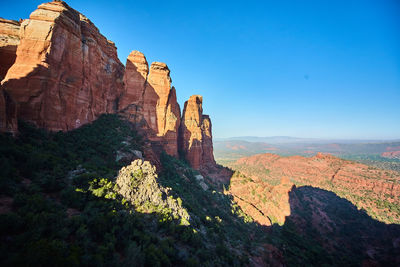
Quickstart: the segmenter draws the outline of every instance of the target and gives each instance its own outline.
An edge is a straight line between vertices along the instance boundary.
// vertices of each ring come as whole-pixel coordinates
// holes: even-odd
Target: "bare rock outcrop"
[[[173,197],[169,189],[162,186],[157,181],[158,177],[156,172],[156,168],[150,162],[139,159],[134,161],[129,165],[121,169],[116,180],[117,190],[122,196],[134,206],[137,211],[145,213],[150,213],[154,212],[161,213],[171,213],[175,219],[180,219],[182,224],[188,225],[190,220],[190,216],[186,209],[182,207],[182,202]]]
[[[119,107],[120,111],[127,111],[126,114],[136,115],[141,108],[143,104],[143,98],[145,90],[146,83],[149,70],[148,64],[146,58],[142,52],[136,51],[132,51],[128,57],[126,63],[125,71],[123,81],[124,79],[124,92],[120,100]],[[135,122],[137,121],[135,118]]]
[[[183,117],[183,124],[175,89],[172,85],[169,68],[165,63],[154,62],[149,66],[145,57],[141,52],[134,51],[128,56],[125,68],[119,61],[115,45],[104,37],[89,19],[70,7],[64,1],[55,1],[38,5],[38,9],[31,13],[30,18],[20,22],[0,19],[0,52],[2,63],[0,73],[2,79],[0,91],[0,131],[17,132],[17,118],[32,123],[37,126],[52,131],[68,131],[79,127],[96,119],[103,113],[123,113],[151,143],[151,150],[158,156],[163,149],[170,156],[179,157],[179,148],[194,169],[199,169],[215,165],[212,145],[211,122],[208,116],[202,114],[202,96],[192,96],[187,103]]]
[[[42,4],[31,14],[30,19],[22,21],[20,33],[20,42],[17,49],[15,62],[8,71],[6,76],[2,82],[2,87],[18,105],[18,118],[31,122],[40,127],[52,130],[71,130],[96,119],[100,114],[116,112],[118,99],[123,89],[123,75],[124,67],[118,59],[115,45],[103,36],[90,20],[61,1]]]
[[[197,169],[208,168],[216,165],[213,154],[211,121],[208,115],[203,115],[202,102],[202,96],[198,95],[193,95],[185,103],[180,130],[180,149],[185,158],[193,168]]]
[[[4,79],[9,68],[14,64],[16,57],[16,53],[17,47],[20,41],[19,35],[20,29],[20,22],[12,20],[8,20],[0,18],[0,81]],[[16,104],[6,91],[0,88],[0,132],[6,132],[17,133],[17,121]]]
[[[0,81],[3,80],[9,68],[14,64],[16,57],[16,51],[20,40],[19,36],[20,26],[20,22],[12,20],[8,20],[0,18]]]
[[[153,141],[160,142],[164,150],[170,155],[178,157],[178,131],[180,123],[180,108],[177,102],[175,87],[171,87],[170,71],[166,63],[154,62],[152,63],[149,70],[147,61],[144,55],[137,51],[132,51],[127,60],[124,78],[125,86],[124,92],[120,102],[120,110],[125,115],[142,129],[147,131],[148,137]]]

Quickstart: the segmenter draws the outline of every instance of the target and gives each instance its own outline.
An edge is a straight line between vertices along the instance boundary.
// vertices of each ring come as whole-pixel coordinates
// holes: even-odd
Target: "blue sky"
[[[204,110],[212,119],[214,137],[245,136],[268,136],[281,135],[303,137],[330,138],[389,139],[400,138],[400,2],[396,0],[354,1],[183,1],[83,1],[72,0],[67,3],[91,19],[105,36],[116,43],[120,59],[124,63],[131,50],[139,50],[145,54],[149,62],[160,61],[168,64],[181,107],[191,94],[203,94]],[[27,18],[41,1],[13,1],[1,0],[0,16],[9,19]]]

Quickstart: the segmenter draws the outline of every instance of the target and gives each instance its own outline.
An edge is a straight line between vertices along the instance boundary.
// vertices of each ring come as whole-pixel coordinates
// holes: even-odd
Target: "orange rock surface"
[[[20,40],[19,35],[20,28],[20,24],[18,21],[8,20],[0,18],[0,82],[4,78],[8,70],[13,64],[16,58],[16,51]]]
[[[383,157],[390,158],[399,158],[400,160],[400,150],[396,151],[392,151],[384,152],[380,155]]]
[[[167,154],[178,157],[178,131],[180,123],[180,108],[177,102],[175,87],[171,87],[170,71],[165,63],[153,62],[149,70],[146,58],[143,54],[137,51],[132,51],[127,60],[124,78],[125,86],[125,90],[120,102],[120,108],[121,112],[142,129],[147,130],[148,137],[154,141],[160,142]]]
[[[312,157],[308,158],[300,156],[280,157],[282,156],[266,153],[239,159],[234,163],[229,166],[238,171],[251,179],[255,183],[254,190],[263,198],[271,195],[268,188],[263,185],[269,184],[277,184],[282,177],[288,177],[291,181],[297,185],[308,185],[335,192],[340,196],[347,199],[360,208],[364,208],[377,215],[377,219],[385,220],[385,217],[391,217],[395,221],[400,222],[400,216],[388,208],[382,207],[378,204],[382,201],[395,204],[400,204],[399,200],[400,194],[400,176],[398,172],[382,170],[370,167],[366,165],[342,159],[326,154],[319,153]],[[245,189],[239,183],[232,187],[234,191],[239,190],[243,193]],[[264,189],[256,188],[255,185],[259,185]],[[250,182],[248,190],[252,190]],[[380,219],[380,214],[385,216]],[[240,196],[238,192],[235,193]]]
[[[198,168],[208,165],[215,165],[212,145],[211,122],[208,116],[202,114],[201,102],[199,108],[189,106],[186,118],[188,123],[182,127],[185,138],[180,138],[181,113],[175,89],[171,84],[170,70],[165,63],[153,62],[149,68],[146,58],[141,52],[134,51],[128,56],[125,68],[119,61],[115,45],[104,37],[89,19],[60,0],[42,4],[31,14],[29,19],[20,22],[0,19],[0,52],[2,63],[0,73],[2,79],[0,91],[0,131],[17,133],[17,118],[32,123],[41,128],[53,131],[68,131],[79,127],[96,119],[103,113],[122,113],[153,143],[154,154],[159,154],[163,150],[170,155],[178,157],[178,140],[184,140],[182,150],[194,168]],[[197,123],[194,127],[191,122]]]
[[[185,158],[193,168],[197,169],[206,168],[210,166],[214,166],[216,164],[214,159],[212,141],[212,128],[210,119],[207,115],[203,115],[202,102],[202,96],[197,95],[193,95],[185,103],[180,130],[180,148],[183,153]]]
[[[136,113],[138,108],[143,105],[143,100],[146,83],[149,70],[148,64],[145,56],[141,52],[137,51],[132,51],[128,57],[126,63],[125,71],[124,76],[124,92],[121,98],[119,105],[119,109],[124,111],[128,109],[130,114]]]
[[[289,198],[289,193],[294,187],[293,183],[291,183],[287,177],[282,177],[280,184],[273,186],[261,180],[251,178],[238,173],[234,173],[230,181],[230,187],[229,192],[241,208],[257,222],[262,225],[271,226],[273,223],[284,224],[286,216],[291,216]]]
[[[71,130],[96,119],[100,114],[116,112],[117,106],[117,99],[123,91],[123,75],[124,67],[118,59],[115,45],[106,39],[87,18],[63,2],[56,1],[40,5],[30,16],[29,20],[24,20],[21,25],[20,40],[16,53],[16,59],[2,82],[2,86],[13,100],[18,103],[18,117],[22,119],[33,123],[40,127],[52,130]]]

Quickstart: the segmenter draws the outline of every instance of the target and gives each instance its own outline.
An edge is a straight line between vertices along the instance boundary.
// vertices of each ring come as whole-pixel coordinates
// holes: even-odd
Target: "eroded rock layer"
[[[23,21],[21,25],[20,40],[16,53],[16,59],[2,82],[2,86],[13,100],[18,103],[18,117],[22,119],[33,123],[40,127],[52,130],[68,130],[76,128],[97,118],[100,114],[116,112],[118,99],[123,89],[123,75],[124,67],[118,59],[115,45],[106,39],[86,17],[69,7],[66,3],[59,1],[42,4],[30,15],[30,19]]]
[[[154,141],[161,143],[167,154],[178,157],[178,131],[180,123],[180,108],[177,102],[175,87],[171,87],[170,71],[166,63],[154,62],[152,63],[149,70],[147,61],[144,55],[137,51],[132,51],[127,60],[124,78],[125,87],[123,96],[121,97],[120,106],[120,111],[133,122],[137,124],[139,128],[147,131],[148,137]]]
[[[134,113],[137,111],[137,107],[142,105],[143,101],[143,97],[145,89],[147,78],[149,70],[148,65],[146,58],[142,52],[136,51],[132,51],[128,57],[126,63],[125,71],[124,76],[124,92],[121,98],[120,103],[119,110],[126,110],[128,109],[130,113]]]
[[[18,21],[8,20],[0,18],[0,81],[3,80],[9,68],[14,64],[16,57],[16,51],[20,40],[19,35],[20,28],[20,24]]]
[[[391,220],[396,223],[400,223],[400,218],[397,212],[390,207],[399,205],[400,189],[400,176],[398,172],[378,169],[363,164],[341,159],[328,154],[319,153],[312,157],[293,156],[287,157],[266,153],[268,154],[260,154],[242,158],[228,165],[233,169],[239,171],[246,176],[252,178],[257,184],[266,183],[277,184],[282,177],[288,177],[293,182],[298,185],[307,185],[320,188],[334,192],[340,196],[346,198],[355,205],[368,211],[371,216],[388,223],[386,217],[390,216]],[[265,192],[258,192],[262,186],[255,188],[255,193],[266,196]],[[239,182],[237,187],[240,191],[242,186]],[[366,199],[370,201],[363,201]]]
[[[132,122],[152,144],[152,148],[158,155],[163,150],[171,156],[178,157],[178,143],[181,139],[181,150],[192,166],[197,169],[215,164],[212,145],[211,122],[208,116],[202,114],[201,96],[192,96],[183,117],[185,122],[181,126],[181,113],[175,89],[171,84],[170,70],[165,63],[153,62],[149,68],[146,58],[141,52],[134,51],[128,56],[125,68],[119,61],[115,45],[104,37],[89,19],[60,0],[39,5],[29,18],[21,22],[0,19],[0,45],[1,67],[0,74],[2,79],[0,91],[0,131],[17,133],[17,118],[29,122],[41,128],[53,131],[67,131],[77,128],[98,118],[99,114],[121,112]]]
[[[180,130],[180,149],[185,158],[193,168],[197,169],[206,168],[215,165],[215,162],[213,154],[211,121],[207,115],[203,115],[202,102],[202,96],[198,95],[193,95],[185,103]]]

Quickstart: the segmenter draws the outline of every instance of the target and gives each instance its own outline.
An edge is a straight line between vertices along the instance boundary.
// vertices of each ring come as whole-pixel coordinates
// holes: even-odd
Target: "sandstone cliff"
[[[153,62],[149,68],[145,55],[135,50],[128,56],[125,68],[119,60],[115,45],[104,37],[88,18],[61,1],[56,1],[39,5],[37,10],[31,13],[30,18],[21,22],[0,19],[0,47],[1,65],[0,74],[2,79],[0,91],[0,131],[17,133],[17,118],[30,122],[41,128],[53,131],[68,131],[79,127],[96,119],[103,113],[120,113],[134,123],[136,127],[151,143],[152,154],[157,155],[163,150],[171,156],[178,157],[178,143],[181,139],[181,150],[193,167],[198,169],[215,164],[212,146],[211,122],[208,116],[202,114],[201,96],[196,96],[200,101],[199,107],[196,100],[189,100],[187,114],[183,116],[185,123],[181,124],[181,113],[175,89],[172,85],[169,68],[165,63]]]
[[[125,89],[120,101],[120,110],[133,122],[141,129],[146,130],[150,139],[161,143],[165,151],[170,155],[178,157],[178,131],[180,123],[180,108],[177,102],[175,87],[171,87],[170,71],[166,63],[154,62],[152,63],[149,70],[147,61],[144,55],[137,51],[132,51],[127,60],[125,73],[124,75]]]
[[[185,158],[193,168],[198,169],[210,167],[215,165],[215,162],[213,154],[211,121],[207,115],[203,115],[202,102],[202,97],[198,95],[193,95],[185,102],[180,130],[180,149]]]
[[[8,71],[2,83],[2,87],[18,105],[18,118],[34,123],[38,126],[51,130],[71,130],[96,119],[101,113],[112,113],[116,111],[118,98],[123,91],[123,75],[124,67],[118,59],[115,45],[106,39],[92,23],[84,16],[64,3],[59,1],[42,4],[31,14],[29,19],[22,22],[20,34],[20,42],[17,49],[15,62]]]
[[[16,57],[16,53],[17,47],[20,41],[19,35],[20,29],[20,24],[18,21],[8,20],[0,18],[0,81],[4,79],[9,68],[14,64]],[[5,131],[13,133],[17,133],[17,123],[16,104],[11,98],[8,93],[0,88],[0,131]]]
[[[14,64],[16,57],[16,51],[20,40],[19,35],[20,28],[20,24],[18,21],[8,20],[0,18],[0,81],[3,80],[9,68]]]

